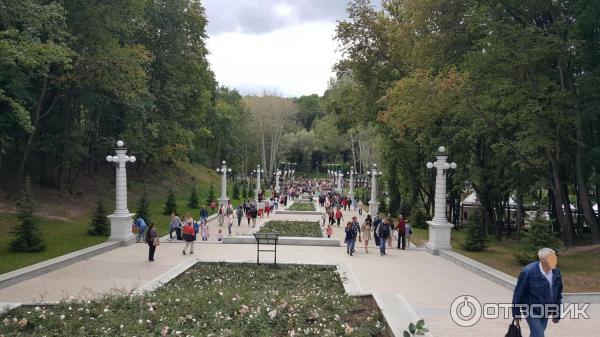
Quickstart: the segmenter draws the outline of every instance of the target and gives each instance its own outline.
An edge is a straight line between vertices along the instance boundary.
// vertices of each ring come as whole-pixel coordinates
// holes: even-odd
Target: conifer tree
[[[483,251],[488,245],[488,240],[485,225],[485,220],[482,212],[480,209],[476,209],[470,216],[468,220],[467,229],[467,236],[465,241],[463,245],[464,249],[468,251]]]
[[[194,182],[192,189],[188,204],[189,207],[193,209],[198,209],[199,207],[199,202],[197,190],[195,183]]]
[[[165,203],[164,214],[168,215],[172,213],[176,213],[177,209],[175,194],[172,188],[169,192],[169,194]]]
[[[34,202],[31,192],[30,185],[30,180],[27,176],[25,184],[25,188],[21,195],[17,201],[18,217],[20,224],[15,227],[11,233],[15,236],[10,244],[10,250],[14,252],[37,252],[45,250],[45,243],[41,231],[35,223],[34,214],[35,209]]]
[[[100,199],[99,198],[96,205],[96,209],[92,217],[90,224],[90,228],[87,232],[91,235],[98,236],[108,236],[110,233],[110,226],[109,219],[107,218],[105,209]]]
[[[214,183],[212,181],[210,187],[208,194],[207,200],[207,204],[209,204],[216,199],[214,187]]]
[[[151,221],[149,217],[149,208],[150,206],[147,197],[146,191],[144,191],[140,200],[139,201],[139,206],[136,212],[136,219],[138,218],[142,218],[148,225]]]

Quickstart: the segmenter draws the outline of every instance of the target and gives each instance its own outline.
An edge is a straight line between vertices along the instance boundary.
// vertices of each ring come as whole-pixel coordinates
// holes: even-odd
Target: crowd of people
[[[412,226],[400,215],[396,225],[389,215],[385,216],[367,214],[361,224],[356,215],[347,220],[344,216],[344,212],[354,211],[362,217],[364,205],[362,200],[343,195],[329,182],[320,180],[302,178],[287,183],[281,187],[280,194],[272,190],[259,192],[256,200],[245,200],[235,207],[230,201],[226,204],[217,205],[216,201],[210,202],[210,208],[216,216],[218,225],[216,240],[222,242],[224,235],[224,228],[219,228],[227,226],[226,235],[232,236],[232,229],[237,221],[237,227],[241,227],[245,217],[247,227],[256,228],[257,218],[267,218],[281,206],[286,207],[289,200],[294,200],[302,196],[307,196],[309,200],[316,201],[324,211],[321,224],[328,238],[333,236],[335,227],[344,229],[347,254],[351,256],[355,254],[356,242],[364,244],[364,252],[369,253],[369,243],[373,241],[379,248],[381,257],[386,255],[386,244],[389,249],[396,240],[398,249],[404,249],[410,246],[410,237],[412,233]],[[169,241],[176,240],[186,242],[181,253],[185,255],[194,253],[194,242],[200,237],[200,241],[209,241],[210,231],[208,223],[209,213],[208,207],[204,206],[200,209],[199,216],[196,220],[189,211],[183,218],[172,212],[169,223]],[[149,247],[149,261],[154,261],[154,253],[160,241],[153,223],[148,226],[143,218],[138,217],[133,225],[133,230],[136,235],[137,242],[146,242]]]

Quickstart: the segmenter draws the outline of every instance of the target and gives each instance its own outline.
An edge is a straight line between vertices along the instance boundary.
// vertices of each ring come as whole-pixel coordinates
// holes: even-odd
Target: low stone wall
[[[321,246],[340,247],[340,240],[336,239],[322,238],[300,237],[279,237],[278,241],[278,245],[285,245],[308,246]],[[252,236],[233,236],[229,237],[223,237],[223,244],[256,244],[256,239]]]

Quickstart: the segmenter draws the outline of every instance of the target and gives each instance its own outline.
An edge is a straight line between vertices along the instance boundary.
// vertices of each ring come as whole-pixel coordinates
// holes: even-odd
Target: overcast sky
[[[347,18],[345,10],[348,0],[203,0],[209,21],[208,34],[209,61],[219,83],[228,87],[237,89],[243,94],[260,94],[263,90],[274,91],[284,96],[297,96],[315,94],[323,95],[329,80],[333,75],[332,67],[340,56],[336,51],[337,43],[333,38],[337,21]]]

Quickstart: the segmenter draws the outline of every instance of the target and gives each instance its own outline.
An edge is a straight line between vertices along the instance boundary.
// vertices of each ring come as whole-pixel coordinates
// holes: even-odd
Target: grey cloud
[[[346,17],[346,7],[349,0],[229,0],[204,0],[202,3],[206,9],[209,22],[208,29],[209,35],[231,32],[239,32],[251,34],[265,33],[299,23],[304,23],[318,21],[333,21],[342,19]],[[290,16],[281,16],[276,9],[278,5],[289,5],[292,9]],[[380,0],[373,0],[374,4]]]

